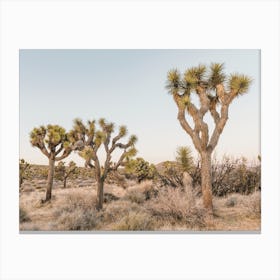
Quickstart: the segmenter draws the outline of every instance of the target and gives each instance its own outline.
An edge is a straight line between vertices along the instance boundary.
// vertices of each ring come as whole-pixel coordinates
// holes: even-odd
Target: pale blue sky
[[[48,159],[37,149],[30,146],[29,139],[29,133],[35,126],[51,124],[57,124],[71,130],[73,118],[80,117],[85,121],[89,119],[97,119],[104,117],[118,126],[123,124],[127,126],[130,134],[136,134],[139,140],[136,147],[139,151],[138,155],[153,163],[174,159],[176,147],[186,145],[190,146],[196,154],[190,138],[181,128],[176,118],[177,114],[176,106],[165,88],[167,72],[172,68],[176,68],[183,72],[189,67],[196,66],[200,63],[207,64],[214,62],[224,62],[226,73],[239,72],[251,76],[254,81],[248,93],[234,101],[230,108],[228,121],[216,149],[217,155],[221,156],[225,153],[232,156],[244,156],[254,160],[260,152],[260,51],[256,50],[20,50],[20,157],[32,163],[46,164]],[[67,161],[73,159],[80,165],[84,164],[77,154],[72,154]]]

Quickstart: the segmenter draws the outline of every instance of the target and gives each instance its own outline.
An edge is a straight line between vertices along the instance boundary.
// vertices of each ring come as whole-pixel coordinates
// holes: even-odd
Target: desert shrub
[[[230,194],[225,198],[217,198],[215,204],[219,206],[218,207],[222,208],[223,206],[230,207],[235,207],[238,212],[242,215],[244,215],[252,217],[260,217],[261,211],[261,191],[257,191],[251,194],[247,195],[245,195],[236,193]]]
[[[161,186],[171,186],[171,187],[183,189],[184,188],[183,179],[183,171],[180,165],[176,162],[169,161],[165,161],[158,166],[158,180]]]
[[[229,197],[226,201],[225,204],[226,207],[234,207],[237,203],[237,198],[234,196]]]
[[[120,198],[118,197],[113,194],[109,193],[105,193],[104,196],[104,203],[107,203],[118,200]]]
[[[153,179],[155,177],[157,172],[155,166],[152,164],[150,164],[142,158],[138,158],[134,159],[130,159],[126,161],[125,166],[125,173],[127,176],[127,177],[131,178],[135,177],[139,183],[140,182],[144,180],[151,179]]]
[[[225,156],[219,161],[214,157],[212,160],[212,191],[215,196],[225,196],[232,193],[246,194],[250,194],[256,191],[261,189],[260,180],[261,182],[261,168],[260,163],[253,165],[249,165],[245,158],[235,159]],[[191,175],[193,179],[193,185],[201,185],[200,166],[200,162],[198,162],[196,167],[191,171]],[[199,196],[201,193],[201,188],[198,192]]]
[[[261,194],[260,190],[249,195],[244,195],[243,194],[242,199],[240,202],[241,205],[247,213],[248,215],[253,216],[260,217],[261,215]]]
[[[95,178],[95,173],[92,169],[84,167],[78,167],[78,169],[79,177],[83,179],[90,179]]]
[[[184,189],[183,174],[186,173],[191,174],[198,170],[195,167],[195,166],[190,147],[186,146],[179,146],[176,151],[176,161],[167,161],[163,162],[157,166],[158,174],[159,181],[162,186],[170,186],[176,188]],[[192,180],[193,182],[193,177]]]
[[[64,203],[61,208],[56,211],[54,215],[57,219],[57,230],[92,230],[101,222],[101,218],[100,214],[96,209],[96,197],[92,196],[84,195],[80,193],[74,193],[66,195]]]
[[[63,211],[60,216],[58,220],[60,230],[91,230],[95,228],[100,222],[100,218],[99,215],[95,209],[91,209],[91,210],[87,208],[88,209],[77,209],[73,212]]]
[[[146,198],[145,194],[138,191],[134,189],[130,189],[132,190],[128,190],[124,198],[130,200],[132,202],[138,203],[139,204],[143,203],[146,199]]]
[[[108,184],[117,184],[115,185],[126,187],[126,180],[125,176],[121,174],[118,170],[114,171],[111,171],[108,175],[105,181]]]
[[[39,179],[46,180],[48,176],[48,166],[39,165],[36,165],[32,166],[32,167],[34,171],[34,174],[36,174],[34,177],[34,178]]]
[[[141,212],[131,212],[126,215],[123,218],[113,225],[112,229],[114,230],[127,231],[144,231],[153,230],[154,228],[153,220],[149,214]]]
[[[166,188],[165,190],[161,190],[156,198],[149,201],[146,205],[147,208],[153,216],[175,223],[179,221],[188,225],[192,227],[203,227],[205,224],[205,220],[206,214],[204,209],[196,206],[196,203],[193,195],[188,195],[184,192],[179,189]]]
[[[19,217],[20,223],[27,222],[31,221],[31,220],[26,211],[26,210],[21,207],[19,209]]]
[[[119,200],[111,203],[107,205],[105,205],[102,215],[103,215],[103,222],[106,223],[116,222],[123,218],[123,217],[127,215],[132,211],[136,212],[141,210],[139,204],[132,202],[128,200]]]
[[[140,203],[144,202],[146,200],[156,197],[157,194],[159,189],[153,181],[142,181],[142,182],[129,188],[128,189],[124,198],[129,200],[133,202]]]

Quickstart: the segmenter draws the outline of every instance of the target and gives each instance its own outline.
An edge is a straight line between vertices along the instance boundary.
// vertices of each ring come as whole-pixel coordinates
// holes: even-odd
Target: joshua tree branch
[[[220,136],[228,119],[228,110],[229,104],[225,104],[227,105],[222,105],[221,110],[221,116],[219,120],[217,122],[214,130],[208,145],[207,148],[207,150],[212,152],[216,146],[218,142]]]
[[[107,149],[105,146],[106,154],[106,159],[104,164],[104,168],[103,177],[106,178],[108,173],[110,169],[111,153],[109,151],[108,146],[107,144]]]
[[[55,158],[55,161],[59,161],[67,157],[68,155],[69,157],[69,153],[70,154],[72,150],[71,149],[68,149],[64,150],[63,154],[60,156]]]
[[[56,150],[55,155],[58,155],[63,149],[63,144],[59,144],[61,145],[57,151]]]
[[[41,150],[43,154],[47,156],[49,159],[50,155],[50,154],[47,149],[43,143],[41,143],[36,146]]]
[[[185,109],[181,108],[179,108],[177,117],[180,123],[180,124],[184,130],[188,133],[193,140],[193,142],[195,146],[198,151],[201,151],[201,142],[198,135],[195,130],[192,129],[188,123],[185,117]]]
[[[200,115],[202,118],[202,120],[204,116],[209,109],[210,103],[210,101],[207,95],[205,88],[198,86],[197,88],[197,92],[199,96],[201,108],[199,110]]]
[[[85,167],[89,167],[94,169],[96,167],[91,163],[91,159],[86,159],[85,162]]]
[[[118,141],[122,138],[122,136],[120,133],[114,137],[112,141],[112,148],[117,142]]]
[[[188,111],[192,117],[195,124],[195,128],[194,129],[196,133],[197,138],[200,140],[200,144],[202,148],[206,147],[209,140],[208,130],[208,126],[203,120],[204,115],[209,108],[209,100],[207,101],[203,99],[208,98],[204,90],[201,94],[202,94],[202,97],[205,93],[205,95],[202,99],[201,108],[198,110],[195,105],[190,102],[188,105]],[[199,133],[201,132],[201,138],[199,134]]]
[[[216,109],[216,106],[214,105],[210,107],[210,111],[211,115],[213,118],[216,125],[217,125],[220,119],[220,116]]]
[[[126,150],[124,150],[124,151],[120,157],[118,161],[114,166],[112,169],[113,170],[117,170],[120,165],[123,164],[126,154]]]

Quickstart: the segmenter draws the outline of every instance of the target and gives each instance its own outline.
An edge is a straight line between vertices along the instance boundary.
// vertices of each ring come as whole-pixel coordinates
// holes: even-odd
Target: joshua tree
[[[20,159],[19,164],[19,186],[20,188],[24,180],[28,178],[31,175],[29,174],[30,168],[30,164],[27,163],[24,159]]]
[[[146,179],[152,179],[155,177],[156,173],[156,169],[154,165],[146,161],[142,158],[139,158],[139,157],[135,159],[128,159],[126,160],[124,165],[126,174],[130,175],[133,174],[137,179],[138,183]]]
[[[68,165],[69,166],[65,166],[64,162],[60,161],[58,164],[55,168],[55,178],[61,181],[63,181],[63,187],[66,188],[66,183],[68,178],[73,178],[77,176],[79,172],[79,170],[75,163],[76,162],[71,161]]]
[[[67,157],[76,146],[71,145],[68,139],[68,135],[65,131],[65,129],[57,125],[48,125],[47,127],[43,126],[38,127],[33,129],[30,134],[30,141],[33,146],[39,148],[42,153],[49,159],[49,166],[47,183],[46,192],[46,197],[45,202],[51,200],[54,173],[54,169],[55,161],[59,161]]]
[[[178,147],[176,151],[176,160],[180,165],[183,171],[189,173],[191,170],[193,166],[193,159],[192,155],[191,150],[188,146],[180,146],[182,147]]]
[[[229,106],[236,97],[240,96],[248,91],[251,81],[250,77],[236,73],[226,76],[223,71],[223,64],[216,63],[212,63],[207,74],[207,67],[203,65],[187,69],[183,76],[176,69],[168,72],[167,79],[167,83],[166,87],[173,98],[178,108],[178,113],[177,117],[182,127],[191,138],[196,149],[199,153],[201,158],[201,172],[202,186],[203,204],[211,215],[213,211],[212,200],[212,194],[211,155],[218,142],[220,136],[228,119],[228,114]],[[203,118],[208,111],[213,118],[215,125],[212,135],[209,135],[209,130],[208,125]],[[197,95],[199,100],[199,108],[194,104],[192,98],[193,93]],[[194,124],[193,128],[186,118],[186,112],[191,116]]]
[[[127,128],[124,126],[120,126],[118,134],[115,137],[111,138],[114,131],[114,123],[107,123],[103,118],[98,121],[100,129],[96,131],[96,126],[95,121],[88,121],[87,127],[80,119],[75,119],[73,129],[70,133],[70,137],[72,141],[76,141],[84,149],[78,154],[85,159],[85,166],[88,167],[93,168],[97,184],[97,209],[100,210],[103,206],[103,188],[105,179],[110,171],[117,170],[119,166],[123,165],[125,158],[134,156],[137,152],[134,146],[137,140],[136,136],[132,135],[125,144],[118,142],[127,135]],[[105,160],[103,168],[101,165],[98,154],[99,149],[103,144],[105,152]],[[112,162],[112,154],[117,148],[122,150],[118,160],[114,165]]]

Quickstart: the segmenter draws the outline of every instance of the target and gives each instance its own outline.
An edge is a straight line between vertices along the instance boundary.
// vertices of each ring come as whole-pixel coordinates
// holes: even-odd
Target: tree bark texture
[[[98,179],[97,182],[97,207],[96,205],[97,210],[101,210],[103,207],[103,198],[104,194],[103,196],[104,190],[103,192],[104,186],[104,181],[102,179]]]
[[[96,208],[97,210],[101,210],[103,207],[103,195],[104,181],[101,173],[101,169],[99,161],[96,155],[95,156],[94,160],[95,164],[95,176],[97,183],[97,203]]]
[[[201,179],[202,189],[203,205],[211,215],[213,213],[212,194],[212,182],[211,163],[211,153],[207,152],[203,152],[202,154],[201,152]]]
[[[51,200],[52,195],[53,179],[54,175],[54,171],[55,159],[52,157],[50,157],[49,160],[49,164],[48,177],[47,182],[46,197],[45,201],[47,201]]]
[[[63,182],[63,188],[66,188],[66,184],[67,178],[65,175]]]

